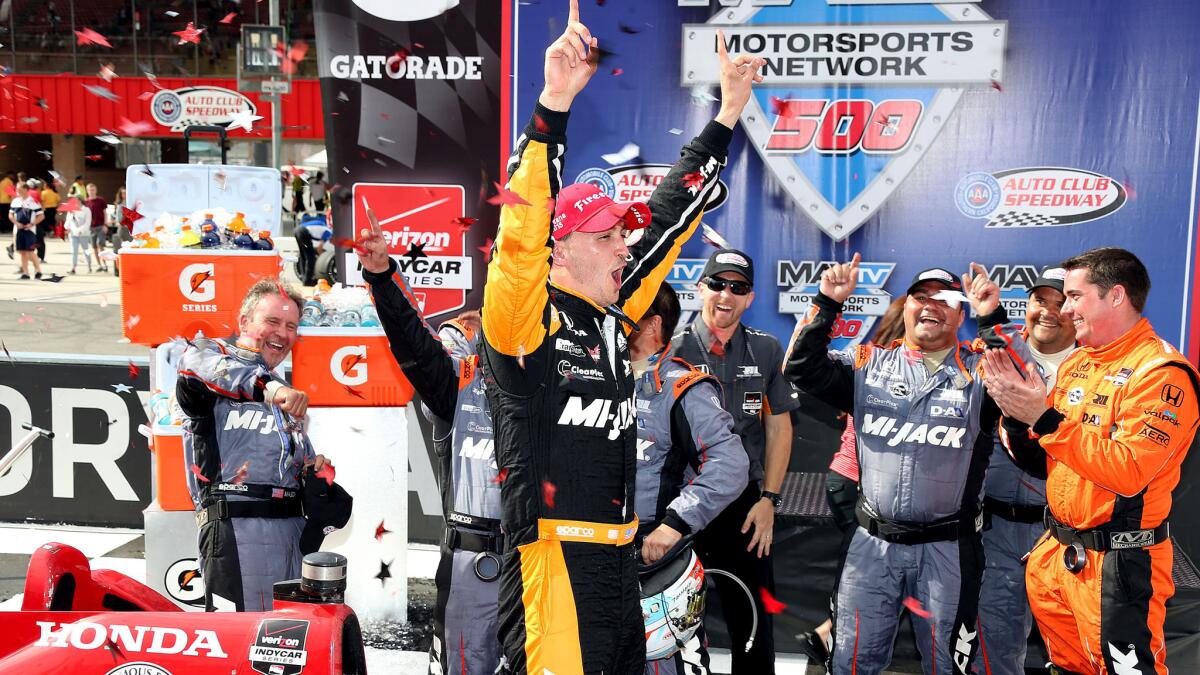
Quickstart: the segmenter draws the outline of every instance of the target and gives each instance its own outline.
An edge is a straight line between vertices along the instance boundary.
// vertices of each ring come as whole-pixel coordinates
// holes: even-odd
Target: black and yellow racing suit
[[[568,115],[538,106],[510,158],[508,188],[529,204],[503,206],[493,258],[489,265],[482,313],[487,391],[493,415],[506,547],[499,597],[499,623],[505,667],[513,673],[641,673],[646,659],[633,541],[637,526],[634,509],[636,440],[632,372],[625,331],[648,308],[684,243],[695,230],[723,166],[732,130],[714,121],[690,143],[651,197],[652,223],[632,250],[617,304],[606,309],[565,288],[549,283],[551,204],[560,187]]]

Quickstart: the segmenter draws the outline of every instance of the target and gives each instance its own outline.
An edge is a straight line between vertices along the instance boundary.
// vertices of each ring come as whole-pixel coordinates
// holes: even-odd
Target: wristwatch
[[[782,496],[777,493],[765,490],[761,491],[761,498],[769,499],[776,509],[780,507],[782,503]]]

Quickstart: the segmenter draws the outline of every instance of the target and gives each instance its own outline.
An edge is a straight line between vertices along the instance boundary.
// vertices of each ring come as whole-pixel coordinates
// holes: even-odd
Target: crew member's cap
[[[754,282],[754,269],[752,259],[744,252],[734,249],[725,248],[719,250],[711,255],[702,271],[701,278],[712,277],[724,272],[734,272],[743,276],[752,287]]]
[[[552,235],[555,240],[560,240],[573,232],[600,232],[608,230],[623,220],[625,229],[630,231],[644,228],[650,224],[651,213],[649,207],[641,202],[616,203],[592,183],[577,183],[561,189],[557,197],[552,225]]]
[[[351,517],[353,498],[338,484],[316,476],[311,466],[304,472],[301,493],[306,522],[300,538],[299,547],[304,556],[319,550],[326,535],[345,526]]]
[[[931,268],[918,273],[913,279],[906,292],[907,294],[911,294],[920,284],[927,282],[934,282],[940,284],[946,289],[962,293],[963,287],[960,279],[948,270],[941,268]]]
[[[1064,284],[1066,273],[1065,268],[1054,266],[1042,269],[1041,273],[1029,290],[1030,295],[1037,289],[1043,287],[1050,288],[1060,293],[1064,293]]]

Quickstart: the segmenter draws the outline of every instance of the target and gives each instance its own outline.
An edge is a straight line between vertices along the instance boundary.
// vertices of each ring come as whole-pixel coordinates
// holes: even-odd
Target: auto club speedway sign
[[[187,127],[196,125],[217,126],[227,126],[240,115],[244,117],[247,112],[253,116],[256,112],[256,106],[249,98],[239,92],[221,87],[209,86],[197,86],[178,89],[163,89],[158,91],[151,100],[151,113],[155,121],[175,132],[183,132]]]

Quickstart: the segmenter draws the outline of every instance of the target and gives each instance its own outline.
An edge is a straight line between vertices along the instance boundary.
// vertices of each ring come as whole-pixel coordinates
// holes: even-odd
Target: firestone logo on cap
[[[937,269],[925,271],[919,276],[919,280],[940,280],[951,284],[955,282],[955,280],[953,276],[943,270]]]
[[[716,262],[722,264],[731,264],[743,267],[749,267],[749,262],[743,257],[735,253],[727,253],[719,253],[715,259]]]
[[[1066,272],[1065,268],[1051,268],[1044,271],[1042,275],[1044,278],[1061,281],[1065,280]]]
[[[580,212],[584,212],[584,207],[592,202],[602,199],[608,199],[607,195],[598,191],[581,199],[577,200],[573,203],[573,207]]]

